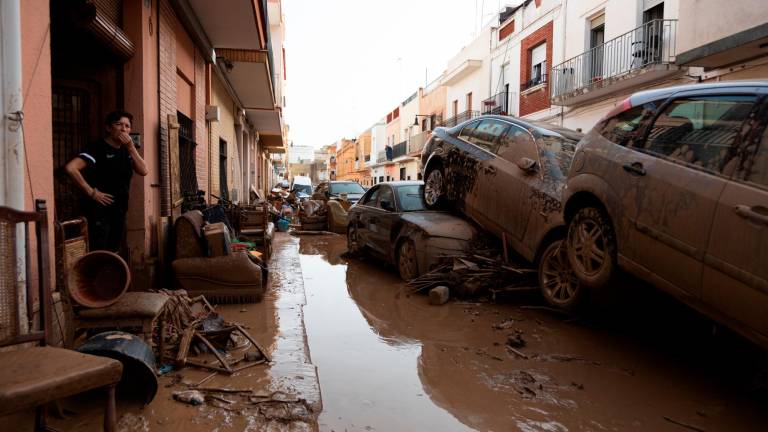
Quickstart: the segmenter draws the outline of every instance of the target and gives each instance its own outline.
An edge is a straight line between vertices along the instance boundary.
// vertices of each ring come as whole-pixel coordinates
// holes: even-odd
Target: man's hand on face
[[[131,146],[133,146],[133,141],[128,133],[124,132],[120,132],[117,137],[118,141],[121,145],[130,149]]]

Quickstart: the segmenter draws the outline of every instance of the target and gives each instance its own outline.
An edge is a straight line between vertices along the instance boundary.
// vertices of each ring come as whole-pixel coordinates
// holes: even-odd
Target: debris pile
[[[464,257],[447,257],[452,260],[438,266],[431,271],[409,281],[407,285],[412,293],[428,290],[434,287],[447,286],[452,294],[456,296],[473,296],[481,294],[490,294],[493,298],[500,293],[516,291],[527,291],[536,289],[535,270],[509,264],[501,258],[493,258],[477,254]]]
[[[327,229],[328,225],[328,208],[326,204],[323,200],[306,200],[300,204],[299,219],[302,231],[323,231]]]

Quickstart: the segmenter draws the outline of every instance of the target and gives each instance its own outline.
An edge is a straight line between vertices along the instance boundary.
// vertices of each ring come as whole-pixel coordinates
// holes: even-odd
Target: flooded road
[[[765,392],[754,379],[766,357],[759,350],[729,335],[711,336],[711,323],[652,290],[643,290],[619,316],[597,324],[548,310],[535,293],[492,303],[477,301],[452,301],[442,306],[429,306],[426,295],[408,295],[396,272],[373,259],[343,258],[346,247],[344,237],[301,237],[299,253],[307,300],[304,317],[311,360],[318,370],[323,406],[318,422],[322,431],[465,431],[591,431],[595,430],[678,431],[739,431],[764,430],[767,416]],[[519,341],[514,351],[506,345],[510,335]]]

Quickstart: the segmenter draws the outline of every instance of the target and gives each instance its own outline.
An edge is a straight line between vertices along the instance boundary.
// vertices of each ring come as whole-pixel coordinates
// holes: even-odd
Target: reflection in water
[[[420,345],[407,338],[397,337],[396,332],[378,337],[348,294],[346,283],[347,265],[330,265],[336,258],[302,254],[314,248],[303,246],[307,239],[303,238],[300,258],[307,296],[305,311],[305,322],[312,361],[317,367],[321,385],[324,409],[319,419],[322,430],[342,430],[423,431],[427,430],[458,431],[467,429],[447,412],[436,406],[425,395],[417,371]],[[391,303],[393,290],[389,285],[395,280],[383,273],[384,278],[377,278],[378,283],[366,286],[372,292],[379,288],[388,292]]]

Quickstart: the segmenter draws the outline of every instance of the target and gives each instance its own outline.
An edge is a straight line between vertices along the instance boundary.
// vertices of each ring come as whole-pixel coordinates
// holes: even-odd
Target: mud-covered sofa
[[[208,256],[208,250],[202,230],[205,223],[201,211],[193,210],[182,214],[174,223],[175,258],[172,263],[175,287],[185,289],[191,296],[204,295],[209,301],[231,303],[260,302],[264,296],[266,276],[260,266],[251,260],[245,251],[227,251],[227,255],[212,257]]]

